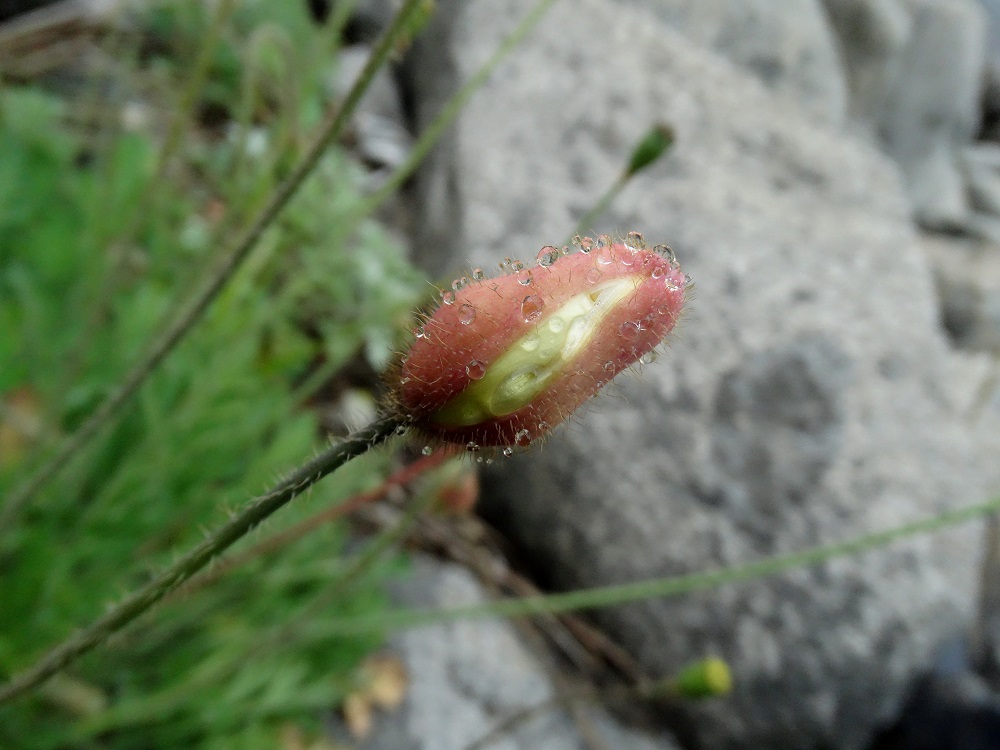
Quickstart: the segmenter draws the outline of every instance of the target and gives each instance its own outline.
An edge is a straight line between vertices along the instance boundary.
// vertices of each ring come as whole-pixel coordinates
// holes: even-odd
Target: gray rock
[[[1000,140],[1000,0],[978,0],[988,17],[988,28],[986,52],[986,66],[983,95],[984,135],[992,140]]]
[[[819,0],[786,0],[778,4],[770,0],[618,0],[653,14],[680,31],[687,39],[716,51],[738,66],[750,72],[776,93],[796,103],[805,111],[827,124],[837,126],[843,123],[847,106],[847,87],[834,36]]]
[[[554,688],[538,657],[523,644],[513,626],[503,620],[476,620],[452,622],[403,632],[392,639],[389,646],[406,663],[410,683],[401,709],[378,717],[372,735],[357,747],[361,750],[461,750],[487,733],[508,716],[552,699]],[[413,606],[453,606],[482,603],[487,599],[479,583],[462,567],[416,558],[412,575],[400,589],[399,602]],[[555,709],[530,718],[489,746],[493,750],[577,750],[582,744],[577,728],[564,709]],[[603,741],[616,750],[678,750],[674,741],[664,730],[649,732],[624,726],[599,706],[588,704],[584,710]]]
[[[973,233],[995,242],[1000,242],[1000,193],[1000,144],[983,143],[964,149],[962,165],[973,216],[969,224]]]
[[[929,229],[964,229],[969,217],[964,181],[959,169],[960,150],[971,141],[980,124],[980,96],[985,63],[986,16],[975,0],[824,0],[840,39],[851,85],[852,112],[873,131],[885,151],[901,165],[916,218]]]
[[[934,267],[941,304],[943,322],[957,346],[965,349],[1000,353],[1000,257],[992,244],[944,237],[925,237],[920,241]],[[994,230],[1000,232],[1000,225]]]
[[[611,392],[541,449],[502,465],[490,492],[490,513],[523,548],[540,576],[557,589],[599,585],[715,568],[854,536],[981,499],[997,479],[997,407],[971,426],[954,416],[971,401],[988,363],[954,356],[939,328],[931,274],[909,223],[909,207],[895,168],[872,148],[820,128],[756,81],[686,40],[649,13],[601,0],[554,6],[537,30],[468,105],[452,137],[427,165],[421,195],[423,233],[414,247],[433,274],[493,264],[506,255],[532,256],[542,244],[558,244],[619,173],[632,146],[654,121],[669,120],[678,134],[672,154],[634,180],[596,231],[642,229],[650,240],[672,244],[698,286],[670,354]],[[598,620],[653,673],[670,674],[694,655],[720,652],[733,666],[737,686],[730,700],[684,709],[691,740],[703,747],[861,747],[874,727],[894,716],[908,684],[943,633],[952,633],[971,613],[978,536],[967,526],[769,579],[603,611]],[[461,80],[466,80],[531,4],[526,0],[440,3],[435,25],[411,62],[411,84],[423,120]]]

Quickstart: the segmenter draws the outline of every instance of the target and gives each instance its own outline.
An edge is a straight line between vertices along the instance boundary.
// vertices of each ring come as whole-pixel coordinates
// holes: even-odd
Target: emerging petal
[[[537,266],[529,269],[516,262],[509,273],[490,279],[477,279],[451,295],[430,315],[398,367],[391,387],[396,407],[428,436],[470,447],[527,445],[561,422],[617,374],[651,353],[673,328],[683,306],[688,281],[668,247],[647,248],[638,234],[630,233],[626,242],[580,240],[580,252],[564,256],[553,248],[542,248]]]

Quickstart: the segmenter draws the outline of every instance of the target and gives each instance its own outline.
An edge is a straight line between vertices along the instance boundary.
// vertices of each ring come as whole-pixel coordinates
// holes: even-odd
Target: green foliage
[[[381,367],[423,284],[397,247],[371,224],[347,238],[341,228],[360,202],[362,173],[341,153],[332,152],[197,328],[165,362],[120,419],[31,504],[19,525],[0,536],[0,676],[14,672],[167,563],[235,507],[313,451],[321,437],[315,414],[306,405],[310,388],[360,355]],[[213,263],[224,239],[275,187],[324,106],[323,80],[332,40],[308,25],[297,3],[238,3],[240,10],[227,21],[195,110],[220,106],[233,127],[224,135],[185,121],[180,148],[165,166],[152,127],[127,130],[105,123],[98,139],[71,124],[69,104],[35,87],[0,90],[0,406],[0,498],[6,495],[59,437],[75,429],[135,361]],[[345,567],[343,530],[332,525],[156,610],[134,628],[31,699],[0,709],[0,748],[273,747],[281,720],[307,724],[345,692],[351,666],[374,646],[372,639],[342,639],[288,619],[324,594],[325,606],[312,605],[311,615],[374,614],[385,606],[376,584],[384,569],[328,594]],[[209,20],[199,2],[161,5],[150,20],[155,51],[143,69],[124,72],[159,80],[171,102],[177,102]],[[279,520],[286,525],[379,482],[386,458],[354,461],[309,498],[295,503]],[[260,150],[247,147],[253,137],[264,141]]]

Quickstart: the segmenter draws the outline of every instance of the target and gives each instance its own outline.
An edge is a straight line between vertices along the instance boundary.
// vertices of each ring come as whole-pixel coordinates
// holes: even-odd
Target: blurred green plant
[[[73,431],[129,366],[218,253],[222,240],[270,194],[304,147],[304,135],[319,119],[328,95],[324,86],[337,35],[310,25],[299,3],[247,3],[225,19],[213,49],[203,48],[211,19],[200,1],[160,6],[142,19],[150,49],[138,69],[124,69],[112,85],[138,87],[150,98],[129,105],[136,121],[85,120],[87,90],[67,99],[30,86],[0,90],[0,497],[6,494],[53,440]],[[195,543],[235,505],[312,452],[321,436],[315,411],[305,407],[312,389],[359,356],[380,369],[425,285],[395,244],[372,223],[347,236],[342,229],[361,201],[365,174],[343,153],[330,148],[281,218],[273,224],[198,327],[150,378],[121,418],[44,490],[0,542],[0,672],[9,675],[173,559],[175,548]],[[258,635],[283,623],[287,612],[314,600],[345,567],[343,528],[328,523],[272,559],[243,567],[178,605],[163,608],[100,654],[85,660],[29,700],[0,709],[0,747],[274,747],[280,722],[290,717],[308,724],[349,690],[349,671],[378,641],[294,632],[277,647],[259,652]],[[290,509],[281,522],[289,524],[380,482],[390,459],[376,455],[346,467],[336,482]],[[182,61],[201,57],[210,61],[191,113],[176,108],[182,134],[169,165],[164,162],[158,107],[170,112],[190,70]],[[374,565],[335,600],[337,613],[373,614],[385,606],[377,583],[393,565]],[[216,117],[237,123],[226,131],[213,126]],[[254,669],[241,669],[252,652]]]

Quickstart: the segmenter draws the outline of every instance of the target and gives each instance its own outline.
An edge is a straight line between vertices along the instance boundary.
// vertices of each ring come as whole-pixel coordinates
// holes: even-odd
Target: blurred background
[[[5,2],[0,17],[0,676],[12,675],[141,583],[318,447],[375,418],[384,372],[412,329],[411,311],[479,268],[487,273],[583,234],[641,232],[650,244],[669,243],[696,285],[684,321],[657,361],[622,379],[544,444],[518,455],[453,458],[405,439],[339,470],[144,618],[25,699],[0,708],[0,748],[665,748],[1000,748],[1000,523],[988,516],[748,581],[731,576],[672,597],[648,597],[574,614],[462,619],[384,634],[377,624],[403,607],[489,606],[496,600],[737,568],[984,503],[1000,489],[1000,3],[977,0],[445,0],[420,3],[341,131],[202,316],[124,407],[53,472],[44,469],[228,259],[233,245],[282,189],[374,55],[402,2],[221,0]],[[671,134],[672,146],[642,169],[629,169],[634,148],[650,130]],[[27,498],[24,483],[42,470],[46,481]],[[362,636],[348,636],[344,622],[372,624]]]

